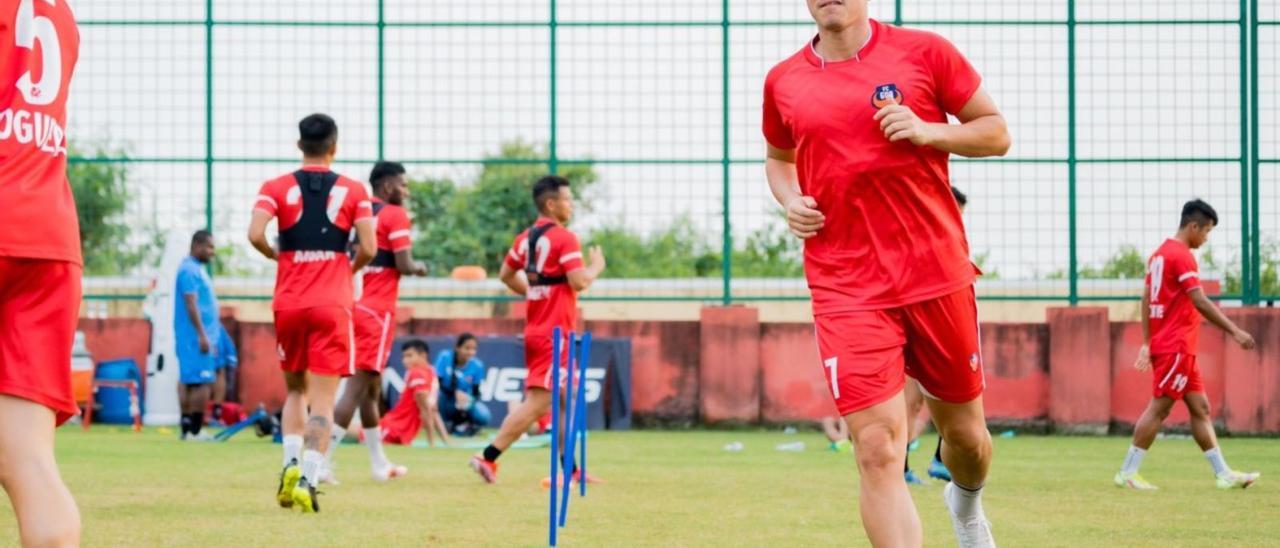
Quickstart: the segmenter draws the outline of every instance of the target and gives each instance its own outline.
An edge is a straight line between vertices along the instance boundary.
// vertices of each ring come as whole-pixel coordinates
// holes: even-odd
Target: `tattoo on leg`
[[[307,422],[304,437],[304,443],[307,449],[317,450],[320,446],[321,438],[327,438],[330,433],[330,422],[328,418],[321,416],[310,416]]]

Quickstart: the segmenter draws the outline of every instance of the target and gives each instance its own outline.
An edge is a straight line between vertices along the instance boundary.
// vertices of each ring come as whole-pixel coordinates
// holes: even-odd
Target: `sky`
[[[377,30],[366,23],[377,21],[376,1],[214,0],[213,90],[206,89],[204,0],[82,0],[72,3],[82,24],[81,61],[73,84],[70,129],[73,147],[108,142],[135,157],[130,179],[138,191],[130,218],[167,228],[192,229],[203,226],[207,96],[213,97],[214,229],[238,246],[260,182],[295,168],[296,120],[316,110],[331,113],[341,127],[339,171],[363,179],[377,155]],[[1229,256],[1240,246],[1240,97],[1239,28],[1234,24],[1180,25],[1097,25],[1098,20],[1238,19],[1237,1],[1078,0],[1076,38],[1078,243],[1082,263],[1098,263],[1126,244],[1149,251],[1176,228],[1179,205],[1195,195],[1216,205],[1224,221],[1212,244]],[[560,0],[557,9],[557,151],[560,158],[602,160],[591,208],[574,223],[579,231],[617,223],[650,234],[684,217],[717,242],[721,231],[723,141],[721,0]],[[476,174],[475,161],[510,139],[547,143],[551,115],[549,3],[523,0],[389,0],[385,2],[385,156],[410,163],[414,176],[450,176],[463,183]],[[1008,120],[1015,144],[1005,162],[953,162],[953,182],[972,198],[966,220],[973,249],[1006,278],[1030,278],[1065,268],[1068,252],[1068,92],[1066,25],[1040,23],[1065,20],[1066,0],[901,0],[907,24],[940,32],[966,53]],[[738,240],[776,220],[763,174],[759,108],[763,76],[771,66],[801,48],[814,33],[802,0],[729,0],[729,80],[730,217]],[[1280,158],[1277,55],[1260,59],[1262,154]],[[1274,238],[1277,228],[1276,164],[1264,165],[1263,231]],[[1260,51],[1277,52],[1276,26],[1260,29]],[[873,0],[872,16],[892,21],[894,1]],[[1279,1],[1265,0],[1262,17],[1280,18]],[[270,21],[325,21],[329,26],[268,25]],[[1156,158],[1204,158],[1205,162],[1154,163]],[[1012,21],[1009,25],[956,24],[973,19]],[[122,24],[132,21],[174,21],[178,25]],[[631,21],[644,25],[602,26],[598,23]]]

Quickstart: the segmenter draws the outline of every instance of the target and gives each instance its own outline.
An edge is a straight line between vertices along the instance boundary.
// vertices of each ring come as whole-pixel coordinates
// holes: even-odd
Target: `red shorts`
[[[379,311],[358,304],[353,311],[353,318],[355,338],[355,369],[381,373],[386,366],[395,335],[394,322],[394,314],[389,311]]]
[[[849,312],[815,317],[815,324],[824,377],[842,416],[865,409],[887,400],[903,390],[906,374],[917,380],[926,396],[951,403],[965,403],[981,395],[985,384],[980,347],[975,293],[972,286],[950,295],[893,309]]]
[[[551,334],[530,334],[526,333],[524,341],[525,349],[525,360],[527,371],[525,390],[536,388],[549,390],[551,386],[551,375],[552,363],[554,355],[553,338]],[[569,349],[567,334],[561,344],[561,357],[560,364],[561,368],[560,383],[564,387]]]
[[[1203,382],[1195,355],[1175,353],[1175,354],[1151,355],[1153,379],[1153,397],[1168,396],[1176,401],[1182,399],[1187,392],[1204,392]]]
[[[313,374],[331,376],[344,376],[354,374],[353,331],[351,310],[338,306],[321,306],[309,308],[275,311],[275,327],[282,370],[289,372],[309,372]]]
[[[71,262],[0,257],[0,393],[32,401],[50,408],[55,414],[58,425],[80,412],[72,395],[71,382],[71,357],[82,294],[81,283],[82,267]]]

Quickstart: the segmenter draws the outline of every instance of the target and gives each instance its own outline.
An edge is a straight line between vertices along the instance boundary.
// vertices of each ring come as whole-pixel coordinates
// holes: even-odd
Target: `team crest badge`
[[[979,364],[979,356],[977,353],[973,353],[970,358],[969,363],[970,366],[973,371],[977,371]]]
[[[875,90],[871,99],[871,103],[876,109],[880,109],[890,105],[897,105],[902,103],[903,95],[894,83],[889,83],[876,86]]]

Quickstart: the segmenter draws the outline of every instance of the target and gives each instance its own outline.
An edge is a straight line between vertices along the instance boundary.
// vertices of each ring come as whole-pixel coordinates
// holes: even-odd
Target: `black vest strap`
[[[396,268],[395,254],[391,251],[382,249],[378,249],[374,258],[369,265],[370,267]],[[387,204],[384,202],[373,202],[372,207],[372,212],[376,220],[377,216],[384,210]]]
[[[350,232],[335,225],[327,218],[328,198],[338,179],[338,174],[331,172],[316,172],[301,170],[293,173],[299,187],[303,208],[300,220],[289,228],[280,232],[280,251],[331,251],[341,253],[346,251]]]
[[[396,261],[394,252],[383,249],[379,249],[374,258],[369,264],[370,267],[396,268]]]
[[[545,276],[537,271],[537,245],[540,239],[551,229],[556,226],[553,222],[542,225],[534,225],[529,229],[527,237],[526,263],[525,270],[527,279],[530,286],[546,286],[567,284],[567,276]]]

